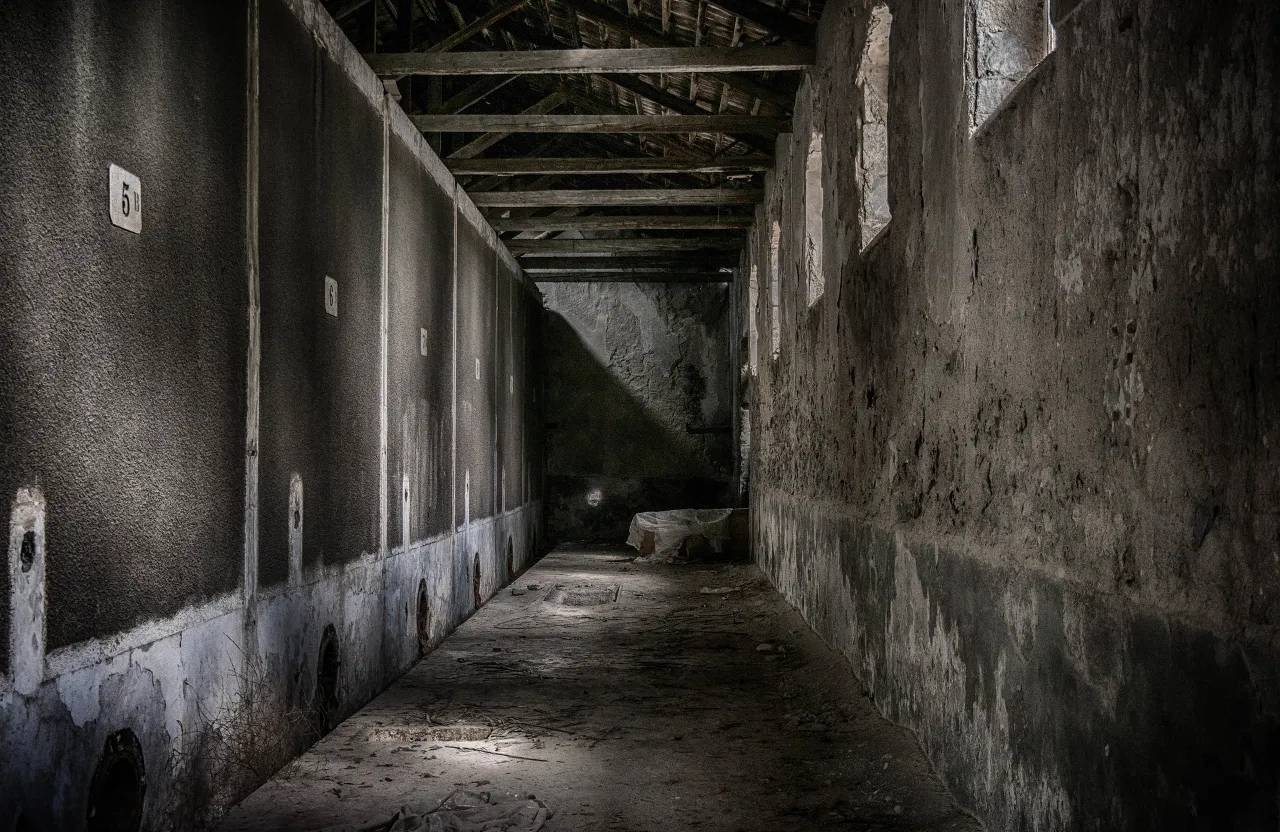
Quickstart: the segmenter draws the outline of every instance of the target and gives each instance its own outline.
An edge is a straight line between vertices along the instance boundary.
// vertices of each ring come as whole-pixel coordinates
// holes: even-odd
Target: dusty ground
[[[247,799],[227,820],[224,830],[307,830],[344,823],[363,825],[386,820],[400,805],[429,806],[458,787],[535,796],[554,811],[545,830],[726,830],[976,830],[982,827],[958,808],[930,770],[912,735],[883,720],[861,693],[846,662],[822,644],[752,566],[647,566],[631,563],[632,550],[557,550],[496,596],[406,676]]]

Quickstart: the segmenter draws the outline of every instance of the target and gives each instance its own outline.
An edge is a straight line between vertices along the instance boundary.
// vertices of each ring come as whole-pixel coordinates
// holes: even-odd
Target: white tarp
[[[728,537],[726,521],[732,513],[732,509],[714,509],[706,510],[680,509],[676,510],[638,513],[633,517],[627,543],[640,551],[645,531],[651,533],[654,540],[654,550],[651,556],[638,558],[637,562],[660,563],[671,563],[686,540],[691,537],[700,536],[706,539],[715,552],[721,552]]]

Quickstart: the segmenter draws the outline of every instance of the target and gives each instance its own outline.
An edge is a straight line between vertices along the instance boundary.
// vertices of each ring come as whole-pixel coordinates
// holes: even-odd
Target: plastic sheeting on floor
[[[627,543],[645,555],[643,545],[646,532],[653,537],[653,553],[636,560],[643,563],[670,563],[675,559],[685,541],[693,537],[703,537],[715,552],[722,552],[724,543],[729,537],[725,523],[732,513],[732,509],[712,509],[706,510],[681,509],[677,510],[638,513],[632,519]]]
[[[421,813],[406,806],[397,811],[390,819],[370,825],[357,827],[349,825],[327,827],[317,832],[538,832],[549,817],[548,809],[539,801],[531,797],[523,798],[518,796],[502,797],[489,792],[458,790],[451,794],[430,811]]]

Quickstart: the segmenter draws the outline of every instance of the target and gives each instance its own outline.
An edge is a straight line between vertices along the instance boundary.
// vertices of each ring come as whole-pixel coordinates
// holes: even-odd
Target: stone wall
[[[653,283],[542,284],[547,309],[544,358],[547,388],[547,503],[549,531],[560,541],[625,541],[630,519],[637,511],[720,506],[727,500],[732,465],[728,294],[727,286]],[[599,504],[588,500],[598,490]]]
[[[799,98],[793,136],[783,137],[741,273],[759,270],[758,308],[740,291],[740,313],[761,338],[749,436],[754,541],[760,565],[824,636],[846,653],[883,712],[913,729],[948,783],[993,829],[1271,829],[1277,826],[1277,766],[1280,761],[1280,487],[1275,450],[1280,439],[1280,308],[1277,161],[1280,6],[1260,0],[1214,3],[1107,0],[1055,5],[1056,31],[1037,34],[1031,17],[1000,29],[1001,14],[1043,13],[1043,3],[936,0],[892,1],[887,119],[890,224],[875,240],[862,239],[859,146],[863,135],[860,66],[875,3],[829,2],[820,25],[819,60]],[[805,152],[814,126],[824,132],[824,293],[807,305],[804,208]],[[772,260],[779,262],[780,311],[774,316],[769,301]],[[769,230],[776,219],[782,231],[778,256],[771,259]],[[767,348],[775,317],[780,334],[776,360]]]

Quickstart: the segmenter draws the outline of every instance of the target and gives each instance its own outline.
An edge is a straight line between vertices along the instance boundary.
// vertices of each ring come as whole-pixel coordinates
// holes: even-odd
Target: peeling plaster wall
[[[557,540],[625,541],[631,517],[638,511],[722,506],[729,497],[732,462],[728,292],[727,286],[651,283],[543,284],[547,311],[544,360],[547,383],[547,499],[550,529]],[[588,505],[588,494],[598,488],[603,494],[599,506]]]
[[[9,527],[0,588],[0,829],[24,817],[30,829],[85,829],[91,779],[108,736],[127,727],[138,737],[147,769],[143,829],[194,828],[213,819],[326,730],[379,692],[537,556],[541,529],[540,484],[531,481],[494,506],[492,463],[540,472],[538,408],[523,399],[539,382],[530,357],[541,298],[327,13],[312,0],[187,1],[116,4],[65,1],[5,3],[0,9],[0,64],[8,79],[0,114],[24,140],[0,142],[0,174],[23,202],[7,201],[0,236],[0,284],[13,302],[0,305],[0,451]],[[141,176],[146,202],[141,236],[109,225],[106,166],[113,161]],[[472,401],[471,422],[458,423],[458,368],[462,347],[492,386],[500,364],[522,383]],[[490,493],[467,517],[455,502],[457,439],[464,431]],[[493,327],[498,301],[493,289],[463,297],[471,318],[458,322],[458,275],[503,268],[509,324]],[[341,659],[335,702],[317,701],[321,640],[332,626]],[[325,276],[338,280],[338,316],[324,308]],[[429,609],[426,632],[419,632],[420,591]],[[465,252],[456,243],[459,224],[472,229]],[[514,435],[499,449],[494,424]]]
[[[769,223],[781,218],[782,344],[777,361],[762,352],[751,404],[751,500],[756,556],[778,587],[853,664],[884,713],[912,728],[950,786],[994,829],[1274,829],[1280,821],[1280,631],[1280,486],[1274,450],[1280,437],[1278,177],[1280,6],[1260,0],[1215,4],[1119,0],[1057,4],[1057,48],[972,132],[974,8],[959,0],[904,0],[892,3],[888,132],[891,224],[862,254],[855,166],[861,104],[855,80],[872,4],[848,0],[827,5],[820,28],[819,61],[798,101],[793,138],[783,137],[741,273],[756,263],[768,298]],[[826,134],[826,294],[807,308],[803,265],[803,147],[815,120]],[[757,332],[770,333],[767,302],[755,310]]]

